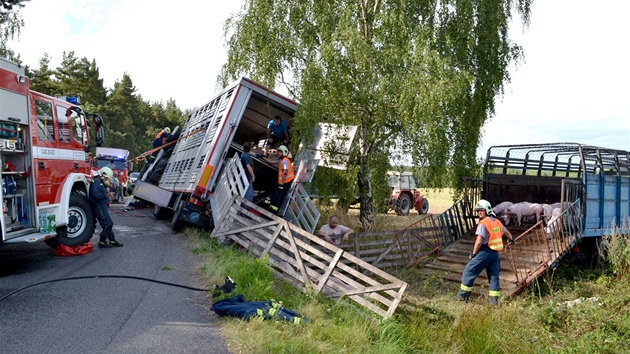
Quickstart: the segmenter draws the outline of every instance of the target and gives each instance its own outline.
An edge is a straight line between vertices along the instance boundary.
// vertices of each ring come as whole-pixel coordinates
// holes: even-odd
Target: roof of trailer
[[[495,167],[534,170],[542,169],[547,170],[561,169],[580,172],[587,171],[594,173],[619,173],[623,175],[630,175],[630,152],[626,151],[575,143],[548,143],[544,144],[502,145],[489,147],[486,158],[486,167]]]

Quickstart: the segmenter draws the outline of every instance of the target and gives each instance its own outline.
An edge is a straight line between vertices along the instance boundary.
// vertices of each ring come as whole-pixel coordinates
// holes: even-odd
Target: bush
[[[602,238],[600,249],[600,254],[604,260],[610,264],[615,275],[619,278],[624,278],[630,276],[630,218],[626,218],[622,223],[620,228],[613,223],[607,235]]]

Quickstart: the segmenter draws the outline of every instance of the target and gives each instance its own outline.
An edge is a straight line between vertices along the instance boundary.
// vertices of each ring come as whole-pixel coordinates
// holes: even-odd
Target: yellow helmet
[[[107,178],[112,179],[113,175],[113,171],[108,167],[104,167],[99,170],[100,175]]]

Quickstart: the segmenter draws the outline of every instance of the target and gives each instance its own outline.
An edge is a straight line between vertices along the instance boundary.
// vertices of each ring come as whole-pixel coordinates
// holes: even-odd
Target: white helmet
[[[170,134],[171,131],[169,127],[165,127],[164,130],[167,134]]]
[[[477,203],[474,210],[476,211],[483,210],[485,211],[487,215],[494,215],[490,202],[489,202],[486,200],[482,199],[477,202]]]
[[[281,145],[280,147],[279,145],[278,151],[281,151],[283,154],[283,156],[288,156],[289,152],[287,147],[283,145]]]
[[[99,172],[101,175],[107,178],[112,179],[113,175],[112,169],[108,167],[104,167],[100,169]]]

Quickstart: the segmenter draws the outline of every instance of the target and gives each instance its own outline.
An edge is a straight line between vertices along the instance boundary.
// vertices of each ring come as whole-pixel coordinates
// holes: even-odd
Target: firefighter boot
[[[457,295],[454,296],[449,299],[452,301],[463,301],[468,302],[469,300],[470,295],[470,291],[466,291],[460,290]]]
[[[499,297],[497,296],[489,296],[488,300],[488,304],[491,306],[498,306],[499,301]]]
[[[116,240],[114,235],[112,233],[109,237],[109,243],[110,247],[123,247],[124,245]]]
[[[99,248],[112,248],[113,246],[109,244],[106,237],[101,234],[100,239],[98,245]]]

